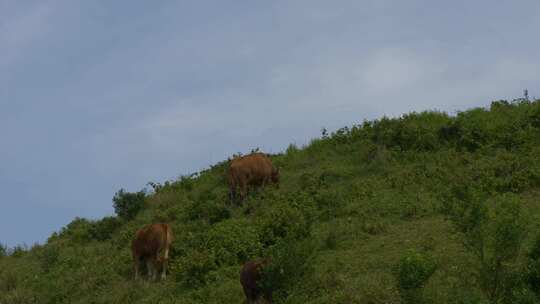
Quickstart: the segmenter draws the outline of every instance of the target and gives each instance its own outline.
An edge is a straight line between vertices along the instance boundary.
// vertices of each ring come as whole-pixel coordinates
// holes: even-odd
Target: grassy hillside
[[[154,191],[136,193],[118,192],[114,199],[118,216],[95,221],[77,219],[50,237],[46,244],[26,249],[0,250],[0,303],[242,303],[244,299],[238,276],[243,261],[259,257],[272,257],[273,265],[266,270],[265,285],[273,289],[277,303],[540,303],[535,293],[540,290],[540,101],[494,101],[488,109],[476,108],[452,116],[438,112],[411,113],[395,119],[384,118],[326,134],[301,148],[292,145],[283,153],[271,157],[281,169],[281,185],[252,193],[241,205],[229,205],[225,177],[226,161],[197,174],[154,186]],[[133,281],[129,244],[136,229],[146,224],[161,221],[172,223],[175,234],[168,278],[162,282]]]

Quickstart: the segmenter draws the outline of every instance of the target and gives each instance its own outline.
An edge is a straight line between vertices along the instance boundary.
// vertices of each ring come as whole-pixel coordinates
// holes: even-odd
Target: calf
[[[255,261],[249,261],[244,264],[241,270],[240,275],[240,281],[244,291],[246,298],[247,304],[266,303],[272,303],[272,294],[271,290],[265,289],[262,285],[261,287],[263,275],[261,270],[270,262],[266,259]]]
[[[135,279],[139,278],[139,269],[141,261],[146,263],[149,279],[155,280],[159,268],[161,268],[161,279],[165,279],[166,275],[170,247],[173,237],[170,225],[162,223],[158,223],[145,226],[137,231],[133,240],[131,246],[134,265]]]

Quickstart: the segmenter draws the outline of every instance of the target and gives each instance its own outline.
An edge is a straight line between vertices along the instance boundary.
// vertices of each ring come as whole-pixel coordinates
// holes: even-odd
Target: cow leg
[[[253,303],[263,304],[267,304],[272,303],[271,301],[262,296],[261,296]]]
[[[234,204],[235,203],[235,199],[236,193],[235,188],[231,187],[230,186],[229,192],[229,196],[231,204]]]
[[[139,273],[140,261],[139,257],[135,256],[134,255],[133,267],[134,269],[135,279],[136,281],[139,277]]]
[[[263,297],[266,303],[272,303],[273,301],[272,296],[272,292],[267,290],[268,291],[264,291],[264,297]]]
[[[240,186],[240,196],[242,202],[246,197],[247,195],[247,184],[246,182],[242,182]]]
[[[154,280],[155,278],[155,272],[154,259],[149,257],[149,258],[146,259],[146,263],[148,274],[148,276],[150,280]]]
[[[249,304],[256,304],[260,298],[258,291],[257,291],[255,286],[243,286],[244,293],[246,297],[246,302]]]
[[[162,264],[162,269],[161,278],[162,280],[166,279],[166,274],[168,263],[169,250],[167,247],[164,251],[164,256]]]
[[[167,265],[167,261],[166,258],[163,262],[162,267],[161,280],[165,280],[166,278]]]

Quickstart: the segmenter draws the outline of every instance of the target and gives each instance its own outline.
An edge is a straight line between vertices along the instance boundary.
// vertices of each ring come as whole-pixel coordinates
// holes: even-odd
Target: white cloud
[[[49,30],[49,21],[55,8],[52,2],[46,2],[36,6],[31,7],[28,11],[9,16],[7,16],[8,12],[1,12],[0,18],[4,19],[0,24],[0,66],[4,66],[13,63],[19,58],[24,55],[25,50],[31,47],[33,42]]]
[[[434,76],[439,72],[437,68],[416,54],[406,49],[394,48],[396,49],[384,49],[377,52],[377,53],[365,60],[365,64],[359,67],[359,80],[363,89],[369,94],[382,94],[398,92],[407,89],[418,89],[425,84],[426,80]]]

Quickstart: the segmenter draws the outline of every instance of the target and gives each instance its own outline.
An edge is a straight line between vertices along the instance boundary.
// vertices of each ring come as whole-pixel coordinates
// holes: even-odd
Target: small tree
[[[133,193],[127,192],[123,189],[121,189],[117,192],[116,192],[113,198],[113,204],[116,214],[120,217],[124,219],[129,220],[135,217],[139,211],[143,208],[146,195],[144,191],[141,191]]]
[[[401,259],[399,263],[398,263],[394,272],[396,277],[400,295],[404,303],[416,303],[414,304],[424,303],[423,292],[423,288],[428,280],[436,270],[437,266],[435,262],[431,256],[411,250],[406,253]]]
[[[121,226],[122,222],[118,217],[109,216],[103,218],[100,220],[90,223],[90,228],[89,226],[88,233],[90,238],[95,240],[102,241],[110,239],[114,231],[115,231]]]
[[[460,211],[454,219],[458,227],[464,234],[466,247],[477,257],[479,266],[478,273],[482,290],[487,299],[492,303],[508,302],[512,297],[512,284],[510,284],[514,277],[514,271],[526,231],[525,220],[521,212],[520,202],[517,196],[512,194],[505,194],[487,201],[480,198],[481,196],[469,196],[460,207]]]

